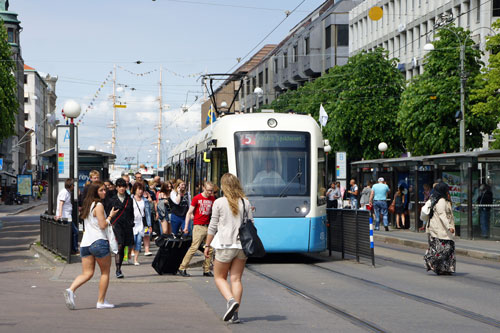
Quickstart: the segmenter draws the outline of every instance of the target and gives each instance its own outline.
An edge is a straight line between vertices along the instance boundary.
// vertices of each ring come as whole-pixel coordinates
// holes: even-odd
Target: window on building
[[[480,21],[480,15],[481,11],[480,4],[480,0],[476,0],[476,22],[479,23]]]
[[[28,103],[29,102],[29,98],[28,97],[24,97],[24,103]]]
[[[325,47],[326,49],[330,48],[332,43],[331,42],[331,25],[327,27],[326,26],[325,33]]]
[[[250,80],[247,80],[246,83],[246,94],[249,95],[250,93]]]
[[[28,75],[26,74],[24,74],[24,84],[27,84],[28,82]]]
[[[258,85],[261,86],[263,85],[263,72],[261,71],[258,75]]]
[[[278,64],[279,66],[278,58],[275,58],[274,61],[274,73],[278,73]]]
[[[341,25],[337,25],[337,45],[340,46],[348,46],[349,40],[349,27],[347,24],[343,24]]]
[[[251,90],[252,92],[254,88],[255,89],[257,85],[256,82],[256,77],[253,77],[252,80],[252,85]]]
[[[8,42],[11,43],[15,43],[15,33],[13,28],[8,28],[7,31]]]
[[[265,68],[265,84],[268,84],[268,68]]]
[[[500,17],[500,0],[493,0],[493,16],[496,17]]]
[[[283,64],[285,69],[286,68],[288,67],[288,54],[286,51],[283,55],[284,59]]]
[[[304,40],[304,51],[305,55],[308,55],[310,52],[310,41],[309,37],[306,37]]]
[[[294,45],[293,48],[293,62],[298,62],[298,45]]]

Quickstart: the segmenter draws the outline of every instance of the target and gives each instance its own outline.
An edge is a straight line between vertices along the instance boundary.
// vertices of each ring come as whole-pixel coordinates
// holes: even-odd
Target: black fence
[[[55,220],[53,215],[43,214],[40,217],[40,242],[43,247],[65,259],[69,264],[71,261],[71,252],[72,230],[71,222],[66,219]]]
[[[338,209],[328,208],[327,213],[329,229],[328,232],[328,242],[329,256],[332,251],[342,252],[342,259],[345,259],[345,254],[354,255],[359,263],[361,257],[371,259],[373,267],[375,264],[375,260],[373,244],[373,226],[369,211],[365,210]]]

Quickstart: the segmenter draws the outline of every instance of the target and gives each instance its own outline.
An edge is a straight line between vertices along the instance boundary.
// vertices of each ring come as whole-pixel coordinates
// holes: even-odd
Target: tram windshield
[[[310,148],[310,134],[303,132],[281,132],[262,131],[258,132],[235,132],[235,144],[236,150],[237,172],[245,192],[249,196],[308,196],[310,188],[309,184],[310,174],[309,168]]]

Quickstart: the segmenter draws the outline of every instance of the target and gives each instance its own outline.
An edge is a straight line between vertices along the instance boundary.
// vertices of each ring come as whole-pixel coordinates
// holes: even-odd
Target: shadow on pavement
[[[263,321],[269,321],[271,322],[288,320],[286,316],[276,315],[268,315],[270,316],[256,317],[246,317],[242,318],[242,322]]]
[[[318,254],[304,254],[288,253],[284,254],[271,253],[262,258],[250,258],[247,263],[260,264],[266,264],[287,263],[310,264],[325,262],[337,261],[341,260],[335,256],[329,257],[321,256]]]

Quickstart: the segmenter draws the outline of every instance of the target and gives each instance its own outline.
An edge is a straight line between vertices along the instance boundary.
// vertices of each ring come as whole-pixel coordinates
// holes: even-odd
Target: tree
[[[480,56],[482,52],[472,47],[474,43],[470,37],[470,32],[460,28],[448,26],[440,29],[436,35],[438,39],[433,43],[435,50],[425,55],[424,73],[413,78],[403,94],[397,120],[408,149],[416,155],[423,155],[459,151],[459,125],[457,121],[459,117],[457,113],[460,109],[460,42],[466,41],[465,54],[465,72],[467,76],[465,107],[466,135],[465,149],[481,146],[482,140],[482,132],[490,132],[495,126],[495,121],[493,117],[470,112],[469,91],[481,84],[476,78],[479,73],[481,65]]]
[[[472,107],[471,112],[477,116],[490,117],[495,117],[495,123],[500,123],[500,35],[495,35],[488,38],[485,49],[491,52],[488,61],[488,65],[477,78],[481,85],[480,87],[471,91],[471,100],[476,102]],[[493,132],[495,141],[491,144],[491,148],[496,149],[500,149],[500,130],[496,128]],[[492,29],[500,29],[500,19],[492,24]]]
[[[387,157],[399,157],[404,150],[399,130],[396,121],[401,94],[404,88],[404,77],[396,66],[398,60],[394,58],[388,58],[388,52],[380,47],[372,52],[364,52],[350,57],[348,63],[332,72],[332,77],[338,93],[332,96],[330,102],[325,105],[325,109],[331,113],[330,126],[327,126],[326,132],[332,140],[334,149],[346,151],[351,159],[371,159],[379,157],[378,144],[385,141],[388,145]]]
[[[324,129],[325,136],[330,139],[330,144],[335,151],[346,151],[350,159],[369,159],[379,157],[378,144],[383,141],[387,143],[389,147],[386,156],[390,157],[399,156],[404,150],[396,123],[396,117],[400,101],[400,97],[404,87],[404,79],[399,70],[395,67],[397,60],[388,58],[388,52],[382,49],[377,49],[372,52],[364,52],[351,57],[346,65],[333,67],[326,74],[312,82],[308,83],[294,91],[287,91],[269,105],[278,112],[283,112],[292,109],[298,112],[311,114],[315,119],[319,119],[319,110],[322,103],[330,118]]]
[[[10,136],[15,134],[16,115],[18,111],[17,90],[16,80],[14,74],[16,70],[15,62],[11,59],[11,49],[7,39],[7,32],[2,20],[0,18],[0,141]]]

